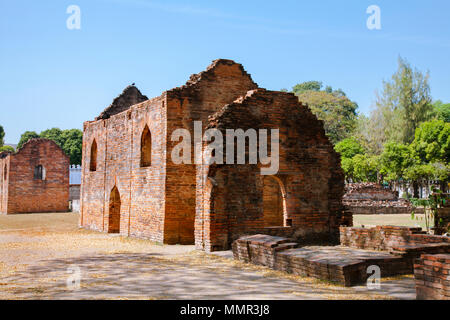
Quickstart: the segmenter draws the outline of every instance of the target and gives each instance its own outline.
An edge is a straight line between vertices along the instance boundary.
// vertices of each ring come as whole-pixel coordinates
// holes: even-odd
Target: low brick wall
[[[417,299],[424,300],[450,300],[450,254],[442,254],[434,255],[424,254],[418,259],[416,261],[414,265],[414,273],[416,284],[416,289]]]
[[[378,226],[374,228],[356,228],[340,227],[340,239],[341,245],[362,249],[384,251],[392,251],[394,247],[409,245],[418,245],[438,243],[450,243],[450,237],[439,236],[424,234],[423,233],[421,228],[415,228],[392,226]]]
[[[419,233],[421,228],[391,227],[378,227],[373,229],[353,228],[341,228],[341,246],[303,246],[298,242],[290,238],[261,234],[244,236],[233,242],[232,246],[234,258],[241,261],[266,266],[273,269],[299,275],[335,282],[347,286],[363,283],[368,277],[367,270],[368,266],[377,265],[381,271],[381,277],[386,277],[414,273],[414,261],[424,254],[450,254],[450,239],[446,237],[434,236]]]
[[[238,260],[253,264],[266,266],[271,268],[275,268],[275,252],[291,248],[295,248],[299,245],[290,239],[260,234],[261,235],[255,235],[243,237],[233,242],[232,246],[234,258]]]
[[[450,207],[442,207],[444,208],[439,208],[436,215],[435,220],[439,222],[439,225],[443,226],[445,230],[446,231],[450,230]]]
[[[233,243],[233,253],[235,259],[249,263],[266,266],[272,269],[297,275],[325,280],[341,284],[345,286],[350,286],[365,282],[368,276],[367,268],[372,265],[380,267],[383,277],[412,273],[412,266],[411,261],[401,256],[397,256],[386,253],[371,252],[343,247],[326,246],[306,247],[298,248],[299,244],[286,238],[263,235],[254,235],[240,238]]]
[[[398,214],[411,214],[411,213],[413,209],[409,207],[405,207],[383,206],[373,206],[355,205],[349,204],[347,203],[346,205],[351,212],[355,215],[372,215],[379,214],[377,215]],[[415,212],[418,213],[420,212]]]

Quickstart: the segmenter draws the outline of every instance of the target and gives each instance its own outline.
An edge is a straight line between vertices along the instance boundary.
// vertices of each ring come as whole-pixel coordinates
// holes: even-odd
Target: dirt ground
[[[241,263],[229,258],[229,252],[221,255],[213,255],[195,251],[193,246],[174,246],[162,245],[148,241],[111,235],[79,229],[77,225],[79,215],[72,213],[53,213],[0,216],[0,299],[271,299],[393,299],[397,298],[408,299],[413,298],[413,279],[409,277],[402,277],[383,282],[380,291],[370,291],[364,286],[353,288],[347,288],[309,278],[305,278],[274,271],[268,268]]]

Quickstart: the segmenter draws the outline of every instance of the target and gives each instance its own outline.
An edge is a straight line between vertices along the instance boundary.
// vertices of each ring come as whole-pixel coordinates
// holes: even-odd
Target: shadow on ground
[[[322,286],[310,281],[297,281],[275,277],[253,270],[234,266],[224,258],[215,258],[202,254],[191,254],[170,258],[162,257],[158,254],[119,254],[106,255],[88,255],[76,258],[46,260],[37,265],[0,280],[0,298],[7,299],[274,299],[361,299],[361,294],[352,289],[327,285]],[[81,273],[79,290],[67,287],[67,280],[72,274],[69,270],[79,269]]]

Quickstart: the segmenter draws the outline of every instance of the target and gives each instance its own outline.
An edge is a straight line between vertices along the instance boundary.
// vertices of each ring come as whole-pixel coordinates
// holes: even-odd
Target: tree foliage
[[[375,156],[370,156],[366,154],[366,150],[356,138],[352,137],[353,138],[347,138],[336,144],[335,150],[341,154],[341,165],[348,181],[357,182],[363,182],[367,181],[376,183],[378,174],[378,158]]]
[[[81,165],[82,161],[82,144],[83,134],[81,130],[77,129],[71,129],[69,130],[64,130],[61,135],[61,138],[63,142],[62,147],[64,151],[70,158],[71,164]]]
[[[413,158],[411,150],[407,145],[402,144],[394,142],[390,142],[385,145],[384,150],[380,157],[380,172],[384,177],[388,181],[397,181],[405,178],[405,169],[417,163],[416,159]]]
[[[382,124],[384,127],[385,141],[393,141],[406,144],[411,143],[414,138],[415,131],[422,122],[430,120],[433,115],[433,111],[432,100],[430,94],[429,77],[428,73],[424,74],[417,69],[413,69],[406,60],[399,57],[398,65],[398,69],[393,75],[390,81],[384,81],[382,93],[377,97],[376,106],[378,110],[378,115],[383,118]]]
[[[450,123],[446,123],[442,120],[434,120],[432,121],[423,123],[416,131],[414,140],[411,146],[414,155],[420,159],[424,163],[428,163],[439,162],[448,163],[450,158]]]
[[[4,138],[5,134],[4,129],[0,124],[0,147],[4,145]]]
[[[303,103],[306,103],[319,120],[323,120],[326,133],[334,144],[350,136],[353,132],[356,126],[356,109],[358,108],[357,104],[351,101],[345,95],[337,95],[323,91],[306,91],[298,95],[299,100]]]
[[[449,123],[450,121],[450,103],[444,104],[441,100],[437,100],[437,101],[433,103],[433,107],[435,115],[438,120],[442,120],[447,123]]]
[[[429,81],[429,73],[424,73],[413,67],[405,59],[398,57],[398,68],[388,81],[384,81],[381,93],[376,95],[376,101],[369,116],[357,115],[357,104],[351,101],[342,90],[335,90],[330,86],[325,86],[319,81],[309,81],[298,84],[291,89],[299,98],[301,102],[307,104],[315,115],[324,122],[325,131],[335,146],[335,150],[341,154],[341,165],[348,182],[388,182],[391,186],[412,185],[415,197],[418,197],[420,186],[430,187],[429,182],[439,180],[441,190],[446,191],[450,175],[450,104],[438,100],[432,103]]]
[[[335,145],[335,150],[340,153],[342,158],[352,158],[357,155],[359,154],[361,155],[365,153],[365,149],[364,148],[356,138],[352,137],[351,138],[347,138],[341,141]]]
[[[323,85],[322,82],[316,81],[308,81],[296,85],[292,88],[292,92],[297,95],[299,95],[305,92],[309,91],[313,91],[317,92],[320,91]]]
[[[41,138],[49,139],[54,141],[61,147],[63,147],[64,143],[64,138],[63,140],[62,135],[63,131],[61,129],[57,128],[50,128],[52,129],[48,129],[41,132],[40,135]]]
[[[4,145],[0,147],[0,153],[3,152],[13,152],[15,151],[13,147],[6,145]]]
[[[23,148],[22,147],[23,145],[31,139],[35,138],[39,138],[40,136],[39,134],[34,131],[27,131],[22,134],[18,144],[17,149]]]
[[[82,160],[82,130],[76,129],[62,130],[58,128],[53,128],[42,131],[39,135],[33,131],[26,131],[21,137],[18,147],[19,149],[25,143],[29,140],[33,138],[42,138],[49,139],[55,141],[70,158],[70,163],[80,165]]]

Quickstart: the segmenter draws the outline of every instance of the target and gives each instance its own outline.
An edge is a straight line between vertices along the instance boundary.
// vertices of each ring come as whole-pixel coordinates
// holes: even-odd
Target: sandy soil
[[[265,268],[242,263],[223,256],[212,255],[196,251],[193,246],[172,246],[156,244],[150,241],[123,237],[78,229],[77,225],[78,215],[71,213],[56,213],[52,214],[40,214],[0,216],[0,299],[391,299],[396,296],[385,290],[375,291],[367,291],[364,287],[356,288],[346,288],[317,280],[290,275]],[[411,279],[394,279],[394,281],[403,281],[410,285]]]

